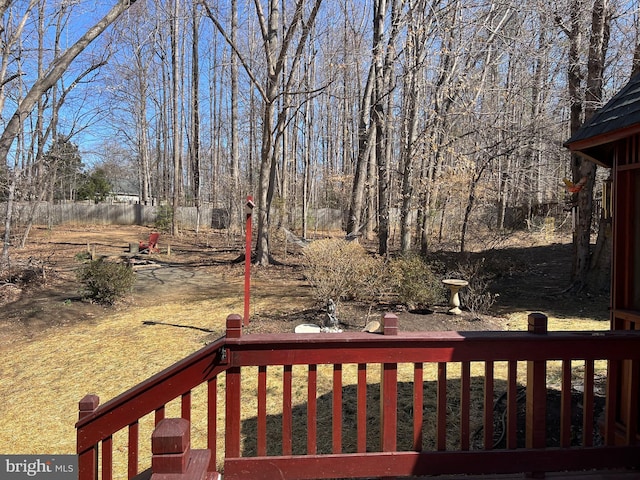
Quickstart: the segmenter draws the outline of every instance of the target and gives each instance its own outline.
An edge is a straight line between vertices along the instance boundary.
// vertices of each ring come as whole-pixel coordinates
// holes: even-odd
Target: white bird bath
[[[450,300],[449,304],[450,308],[448,313],[455,315],[460,315],[462,312],[460,306],[459,290],[464,287],[468,286],[468,281],[460,279],[445,279],[441,282],[450,289]]]

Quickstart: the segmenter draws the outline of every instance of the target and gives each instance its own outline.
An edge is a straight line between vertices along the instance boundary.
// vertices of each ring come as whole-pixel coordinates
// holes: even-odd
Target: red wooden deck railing
[[[206,447],[212,451],[209,472],[223,467],[225,478],[273,478],[294,479],[383,477],[446,474],[488,474],[640,467],[637,418],[616,418],[618,404],[623,400],[637,403],[639,390],[640,332],[568,332],[546,333],[543,317],[530,316],[530,332],[424,332],[396,333],[394,316],[385,316],[385,336],[365,333],[242,335],[242,317],[233,314],[227,319],[227,335],[111,401],[99,406],[97,397],[87,396],[81,402],[77,433],[80,480],[144,477],[151,465],[150,458],[140,458],[140,442],[150,442],[149,438],[139,438],[139,423],[150,414],[156,424],[165,417],[165,405],[179,400],[181,417],[192,421],[192,390],[206,384]],[[547,436],[547,383],[553,381],[560,387],[560,435],[556,441]],[[594,420],[596,361],[607,362],[606,403],[601,421]],[[114,435],[126,436],[127,473],[113,471]],[[571,395],[579,378],[584,412],[577,425]],[[519,379],[526,373],[526,424],[521,426],[518,397],[523,395]],[[619,391],[621,365],[635,373],[630,387]],[[273,378],[268,375],[275,370],[278,381],[277,415],[273,415]],[[356,371],[356,385],[344,385],[344,372],[348,367]],[[493,406],[499,398],[504,400],[504,423],[499,422]],[[379,395],[372,395],[372,381],[367,377],[379,375]],[[257,379],[257,388],[247,393],[242,380]],[[504,426],[503,445],[495,445],[495,430]],[[225,392],[218,392],[218,375],[225,374]],[[497,379],[497,365],[506,366],[506,379]],[[623,436],[615,434],[620,423],[629,426]],[[425,380],[427,369],[435,370],[435,380]],[[306,398],[302,406],[294,404],[301,391]],[[224,438],[224,452],[219,450],[217,438]],[[329,397],[318,393],[329,388]],[[410,382],[403,374],[409,368]],[[329,378],[321,374],[329,368]],[[373,442],[372,431],[380,439]]]

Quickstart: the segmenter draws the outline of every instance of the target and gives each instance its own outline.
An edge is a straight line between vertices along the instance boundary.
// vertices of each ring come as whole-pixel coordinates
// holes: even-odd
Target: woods
[[[242,228],[242,206],[248,193],[256,198],[257,233],[256,261],[270,263],[270,234],[281,225],[306,237],[313,230],[312,208],[341,208],[344,233],[377,240],[379,254],[388,255],[391,250],[428,252],[440,241],[464,252],[481,231],[499,234],[514,228],[540,228],[547,216],[557,224],[574,222],[574,281],[584,282],[592,265],[591,254],[599,213],[593,209],[607,173],[578,158],[571,159],[562,144],[576,128],[630,78],[638,48],[640,27],[637,2],[585,1],[534,2],[435,0],[231,0],[226,2],[171,0],[113,1],[99,7],[88,1],[2,1],[0,77],[2,201],[37,201],[59,186],[64,162],[47,153],[62,139],[76,145],[87,174],[100,168],[116,177],[134,179],[141,204],[226,208],[234,233]],[[576,183],[586,176],[586,186],[576,194],[566,191],[564,177]],[[5,250],[10,249],[11,208],[5,214]]]

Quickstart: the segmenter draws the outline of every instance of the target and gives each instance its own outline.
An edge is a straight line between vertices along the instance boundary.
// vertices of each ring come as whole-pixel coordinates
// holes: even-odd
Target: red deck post
[[[91,449],[82,452],[78,451],[79,472],[78,477],[81,480],[97,480],[98,476],[98,445],[94,445]],[[79,403],[79,419],[85,418],[93,413],[98,408],[99,402],[99,397],[95,395],[86,395]]]
[[[220,476],[215,472],[209,472],[208,468],[211,462],[211,450],[195,450],[191,448],[190,435],[190,422],[183,418],[170,418],[161,420],[151,436],[152,458],[151,480],[201,480],[205,478],[218,480]]]
[[[526,409],[526,448],[545,448],[546,442],[546,361],[527,361]],[[531,313],[528,317],[528,331],[533,334],[542,335],[547,334],[547,327],[548,319],[543,313]]]
[[[242,324],[243,320],[241,316],[237,314],[232,314],[227,317],[226,322],[226,338],[237,338],[241,337],[242,333]]]
[[[152,444],[152,470],[153,474],[183,474],[186,472],[190,457],[190,426],[188,420],[181,418],[169,418],[161,421],[152,434],[151,440]]]
[[[240,458],[241,429],[241,371],[240,367],[231,367],[226,372],[226,384],[225,388],[226,402],[226,419],[225,448],[225,456],[228,458]],[[240,338],[242,333],[242,324],[243,320],[241,316],[236,314],[227,316],[226,333],[227,338]],[[231,358],[227,357],[227,361],[231,361]]]
[[[397,363],[383,363],[381,367],[380,390],[380,422],[381,450],[384,452],[395,452],[397,449]],[[395,336],[398,332],[398,319],[396,315],[388,313],[382,317],[383,329],[384,336]],[[385,480],[392,480],[397,477],[385,476]]]
[[[383,452],[396,451],[397,423],[397,363],[386,363],[382,365],[380,387],[381,391],[380,395],[381,403],[380,407],[381,411],[380,416],[381,426],[380,430],[381,436],[381,447]],[[384,335],[397,335],[398,327],[398,318],[394,314],[388,313],[383,316],[382,322],[383,322]]]

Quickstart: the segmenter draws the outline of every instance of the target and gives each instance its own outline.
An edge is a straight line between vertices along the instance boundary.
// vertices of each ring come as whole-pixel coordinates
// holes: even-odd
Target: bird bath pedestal
[[[450,308],[448,313],[455,315],[460,315],[462,312],[460,308],[459,290],[464,287],[468,286],[468,281],[459,279],[445,279],[441,282],[450,289],[450,300],[449,304]]]

